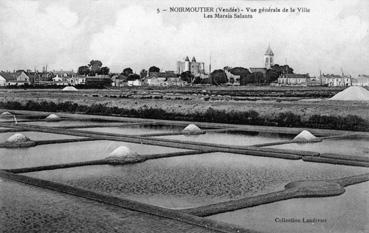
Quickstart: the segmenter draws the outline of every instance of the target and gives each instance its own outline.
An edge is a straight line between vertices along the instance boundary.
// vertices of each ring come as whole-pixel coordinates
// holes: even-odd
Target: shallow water
[[[128,135],[150,134],[165,133],[176,132],[180,132],[182,129],[182,127],[161,126],[160,127],[156,126],[145,125],[141,125],[139,126],[132,126],[112,127],[103,127],[83,128],[75,128],[76,130],[89,131],[97,132],[110,133]]]
[[[22,131],[20,132],[12,132],[0,133],[0,143],[4,142],[11,136],[16,133],[20,133],[28,137],[32,140],[46,140],[63,139],[67,139],[80,138],[82,137],[68,135],[60,134],[47,133],[30,131]]]
[[[75,121],[65,120],[53,122],[54,121],[47,121],[41,120],[43,121],[36,121],[21,123],[24,124],[42,126],[52,127],[59,126],[76,126],[76,127],[80,126],[93,125],[99,123],[103,124],[105,122],[89,121]]]
[[[294,137],[293,136],[280,134],[264,133],[256,133],[246,132],[242,133],[230,132],[207,132],[206,134],[196,135],[183,135],[165,136],[161,136],[157,138],[180,140],[181,141],[199,142],[229,145],[244,146],[248,146],[258,144],[268,143],[275,142],[290,140]]]
[[[283,189],[284,185],[292,181],[306,179],[330,179],[365,173],[368,169],[346,166],[339,166],[327,164],[310,163],[299,161],[221,153],[208,153],[210,154],[194,155],[151,160],[137,164],[121,166],[111,166],[107,165],[82,167],[30,173],[28,175],[54,181],[130,199],[170,208],[184,208],[198,206],[270,192]]]
[[[369,139],[360,138],[358,139],[328,139],[321,142],[315,143],[303,143],[305,144],[299,143],[287,144],[283,145],[271,146],[268,148],[289,149],[298,150],[311,151],[323,153],[334,153],[346,155],[350,155],[365,156],[369,157]]]
[[[346,187],[346,192],[340,196],[320,198],[292,199],[239,210],[215,215],[208,217],[210,219],[216,220],[239,225],[244,227],[266,232],[283,233],[292,233],[299,232],[314,233],[318,232],[325,233],[345,233],[350,232],[352,233],[369,232],[369,181],[362,183]],[[283,218],[305,219],[309,218],[326,219],[327,222],[314,224],[303,222],[298,223],[276,222]]]
[[[0,177],[0,231],[4,233],[27,232],[83,232],[87,233],[92,232],[117,232],[134,233],[138,232],[145,233],[157,232],[190,232],[194,226],[176,221],[162,218],[113,206],[107,205],[81,198],[56,192],[2,179]],[[198,232],[210,232],[200,228]]]
[[[17,149],[13,148],[9,149],[5,148],[0,148],[0,168],[8,168],[6,169],[56,164],[86,161],[106,158],[113,150],[120,146],[127,146],[132,150],[140,154],[166,153],[169,152],[185,151],[181,149],[171,148],[123,142],[97,140],[99,141],[91,141],[56,144],[50,144],[27,148],[21,148]]]

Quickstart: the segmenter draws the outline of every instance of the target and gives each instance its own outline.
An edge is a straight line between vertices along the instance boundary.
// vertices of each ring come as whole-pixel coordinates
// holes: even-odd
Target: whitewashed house
[[[69,79],[70,86],[71,85],[84,85],[86,82],[86,76],[76,76]]]
[[[320,76],[321,84],[324,86],[343,86],[341,87],[347,86],[351,86],[352,84],[352,80],[351,76],[342,75],[328,74],[324,74]]]
[[[357,86],[361,86],[368,87],[369,85],[369,75],[360,75],[356,78],[353,78],[352,81],[352,85]]]
[[[17,72],[2,72],[1,74],[2,78],[6,80],[5,86],[21,86],[31,84],[30,79],[30,77],[23,71],[19,71]]]
[[[151,78],[147,78],[145,81],[146,84],[150,86],[164,86],[168,85],[164,83],[166,83],[166,78],[153,77]]]
[[[0,86],[6,86],[7,81],[6,78],[1,75],[1,72],[0,75]]]
[[[142,81],[138,79],[134,80],[129,80],[127,83],[128,86],[142,86]]]

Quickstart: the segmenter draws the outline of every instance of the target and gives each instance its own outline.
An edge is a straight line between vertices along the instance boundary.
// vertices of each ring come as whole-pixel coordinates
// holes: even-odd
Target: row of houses
[[[112,86],[118,87],[129,86],[184,86],[188,83],[180,79],[177,74],[174,73],[174,71],[166,71],[164,72],[150,72],[149,76],[147,77],[132,79],[130,79],[130,76],[118,75],[113,75],[112,78]],[[131,75],[134,76],[135,74]]]
[[[83,85],[93,85],[101,83],[110,83],[111,78],[107,75],[85,76],[78,75],[72,71],[65,71],[43,72],[37,72],[25,71],[22,70],[14,72],[0,72],[0,86],[31,86],[29,85],[38,86],[65,86],[72,85],[70,86]]]
[[[26,85],[30,84],[30,78],[25,72],[21,71],[16,71],[18,72],[0,72],[0,86],[19,86]]]
[[[186,86],[188,82],[183,81],[179,78],[163,78],[153,77],[151,78],[147,78],[142,80],[140,79],[133,80],[129,80],[126,82],[122,82],[118,80],[113,81],[112,86],[118,87],[129,86],[160,86],[164,87],[169,86],[179,86],[177,87]]]
[[[19,71],[15,72],[0,72],[0,86],[28,86],[32,85],[37,86],[72,86],[91,85],[108,84],[116,87],[131,86],[185,86],[187,83],[179,78],[173,71],[157,72],[151,72],[149,76],[144,78],[136,77],[132,79],[121,74],[111,75],[112,76],[106,75],[84,76],[78,75],[73,72],[63,71],[65,72],[42,72],[42,73],[26,71]]]
[[[84,76],[78,75],[72,71],[62,71],[44,72],[40,73],[20,70],[15,72],[0,72],[0,86],[24,86],[29,85],[42,86],[55,85],[62,86],[97,85],[101,84],[110,85],[117,87],[130,86],[184,86],[188,83],[184,81],[173,71],[157,72],[151,72],[148,77],[144,77],[142,78],[135,74],[127,77],[121,74],[109,76],[109,75]],[[324,74],[319,75],[319,77],[310,77],[309,74],[281,74],[277,81],[274,85],[285,86],[353,86],[369,86],[369,75],[359,75],[358,77],[354,78],[348,75]],[[239,85],[240,81],[240,77],[225,70],[225,72],[229,81],[233,85]]]
[[[333,86],[337,87],[356,86],[369,86],[369,75],[359,75],[358,77],[354,78],[348,75],[322,74],[318,77],[310,77],[309,74],[283,74],[277,79],[277,84],[281,86]]]
[[[4,71],[0,72],[0,86],[15,86],[38,85],[64,85],[68,83],[66,78],[76,77],[75,73],[71,73],[67,71],[63,72],[58,71],[56,72],[35,72],[29,71],[19,70],[14,72]]]

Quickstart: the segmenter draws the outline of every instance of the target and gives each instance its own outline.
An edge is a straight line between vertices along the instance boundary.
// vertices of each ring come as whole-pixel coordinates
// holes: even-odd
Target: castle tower
[[[184,71],[182,72],[190,71],[190,62],[188,56],[185,58],[184,67]]]
[[[265,68],[268,69],[270,69],[274,64],[274,54],[270,47],[270,45],[269,45],[264,55]]]

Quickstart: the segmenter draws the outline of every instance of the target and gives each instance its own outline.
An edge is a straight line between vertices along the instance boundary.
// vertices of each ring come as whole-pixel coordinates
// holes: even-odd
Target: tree
[[[107,67],[102,67],[102,62],[98,60],[91,60],[89,64],[86,66],[80,66],[78,69],[78,74],[81,75],[85,75],[94,76],[97,74],[108,75],[110,71],[111,70]]]
[[[90,67],[90,71],[94,73],[98,73],[100,70],[102,66],[102,62],[98,60],[91,60],[89,64],[87,65]]]
[[[88,75],[90,71],[89,67],[87,66],[81,66],[78,68],[78,72],[76,72],[80,75]]]
[[[225,71],[221,69],[217,69],[219,70],[214,70],[210,75],[212,84],[215,85],[220,85],[224,83],[227,83],[228,81]]]
[[[231,74],[236,75],[242,76],[246,76],[250,74],[250,71],[248,69],[241,67],[234,67],[236,68],[232,68],[228,69]]]
[[[104,75],[108,75],[110,70],[108,67],[102,67],[100,70],[99,74]]]
[[[148,74],[147,70],[143,69],[142,69],[140,73],[140,76],[142,79],[148,76],[146,75]]]
[[[268,70],[266,74],[266,78],[268,82],[272,82],[276,81],[281,74],[293,74],[293,69],[287,65],[280,66],[277,64],[276,64],[272,66],[271,69]]]
[[[182,72],[180,76],[181,80],[186,81],[188,83],[192,83],[194,80],[194,75],[189,71],[185,71],[187,72]]]
[[[271,69],[267,70],[266,75],[266,79],[269,81],[267,82],[272,82],[276,81],[281,74],[282,74],[281,72],[274,69]]]
[[[251,73],[246,76],[242,77],[240,80],[240,85],[246,85],[252,83],[264,83],[265,81],[264,74],[261,72],[253,72],[255,73]]]
[[[210,80],[209,78],[205,78],[195,77],[193,81],[191,82],[194,84],[211,84]]]
[[[151,66],[149,69],[149,73],[156,72],[160,72],[160,68],[159,68],[155,66]]]
[[[138,74],[130,74],[127,79],[127,81],[133,81],[141,78],[140,77]]]
[[[127,77],[132,74],[133,74],[133,70],[132,69],[128,67],[128,68],[123,69],[122,74]]]

